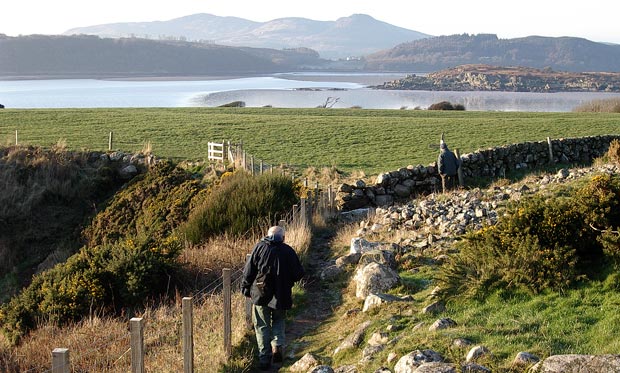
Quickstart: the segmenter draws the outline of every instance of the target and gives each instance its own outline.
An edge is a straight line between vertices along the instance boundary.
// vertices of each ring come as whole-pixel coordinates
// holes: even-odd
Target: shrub
[[[293,184],[290,178],[281,175],[265,174],[254,177],[243,171],[238,171],[226,177],[222,177],[221,184],[213,188],[210,194],[203,203],[192,211],[188,220],[180,229],[190,242],[197,243],[208,237],[225,233],[234,235],[245,234],[258,229],[267,222],[274,222],[284,215],[297,200]]]
[[[245,107],[246,105],[247,104],[243,101],[235,101],[228,103],[218,106],[221,107]]]
[[[101,211],[84,231],[84,236],[90,246],[99,245],[105,243],[113,243],[126,237],[149,237],[156,240],[166,237],[170,232],[187,219],[192,199],[202,190],[199,182],[193,179],[191,174],[177,167],[169,161],[159,163],[150,169],[147,173],[135,178],[128,188],[116,194],[105,210]]]
[[[617,165],[620,165],[620,141],[616,140],[615,138],[610,144],[607,154],[609,161]]]
[[[595,100],[580,105],[573,109],[574,112],[601,112],[616,113],[620,113],[620,99],[616,98]]]
[[[465,109],[464,105],[460,104],[458,104],[454,105],[447,101],[440,101],[442,102],[435,103],[429,106],[427,110],[465,110]]]
[[[595,274],[605,263],[600,260],[607,257],[616,265],[620,264],[620,239],[617,233],[608,228],[620,226],[620,176],[596,175],[590,182],[567,197],[533,197],[507,208],[507,213],[496,226],[487,227],[467,235],[459,245],[460,251],[440,271],[437,277],[444,298],[460,295],[472,297],[483,297],[494,289],[514,290],[523,288],[536,293],[548,288],[559,290],[566,289],[590,274]]]
[[[170,275],[175,269],[175,261],[182,248],[181,240],[172,236],[159,243],[149,241],[138,243],[130,239],[111,245],[102,245],[90,249],[84,248],[64,263],[34,277],[32,283],[21,293],[0,309],[0,324],[7,338],[13,343],[17,343],[24,334],[37,326],[40,321],[45,320],[61,324],[78,319],[93,310],[101,309],[108,310],[140,305],[150,296],[162,293],[166,288]]]

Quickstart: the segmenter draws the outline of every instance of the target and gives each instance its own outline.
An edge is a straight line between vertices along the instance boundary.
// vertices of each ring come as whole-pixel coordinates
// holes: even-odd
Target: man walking
[[[456,177],[458,169],[460,166],[460,161],[453,152],[449,150],[445,142],[444,142],[443,133],[440,143],[440,153],[437,162],[438,170],[442,180],[442,189],[444,193],[452,189],[456,186]]]
[[[255,245],[244,269],[241,287],[244,295],[252,299],[253,307],[252,318],[257,339],[259,358],[259,369],[264,370],[270,369],[272,359],[275,364],[283,361],[283,348],[285,341],[285,321],[286,311],[292,307],[292,288],[294,283],[300,280],[304,275],[304,271],[296,252],[288,245],[284,243],[285,237],[284,227],[274,226],[268,229],[268,234]]]

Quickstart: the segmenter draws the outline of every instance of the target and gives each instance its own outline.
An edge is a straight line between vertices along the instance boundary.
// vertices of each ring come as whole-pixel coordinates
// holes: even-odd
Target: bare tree
[[[338,97],[330,97],[332,96],[328,97],[327,98],[324,104],[318,106],[318,108],[331,108],[341,99]]]

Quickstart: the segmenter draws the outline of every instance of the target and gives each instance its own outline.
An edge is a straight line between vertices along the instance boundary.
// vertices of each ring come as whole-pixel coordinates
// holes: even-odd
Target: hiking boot
[[[283,347],[281,346],[272,346],[272,350],[273,362],[276,363],[281,363],[283,360]]]

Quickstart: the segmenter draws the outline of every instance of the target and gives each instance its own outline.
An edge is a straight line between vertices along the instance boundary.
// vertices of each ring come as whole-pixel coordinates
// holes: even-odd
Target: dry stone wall
[[[465,182],[479,177],[486,178],[504,177],[507,173],[519,170],[535,170],[551,163],[561,163],[565,164],[590,162],[606,153],[612,140],[616,139],[620,140],[620,135],[605,135],[579,138],[563,138],[550,141],[553,156],[553,160],[550,159],[550,147],[548,141],[528,142],[490,148],[467,154],[461,156],[462,164],[461,168]],[[357,181],[355,185],[343,184],[338,188],[337,202],[340,209],[346,211],[371,206],[388,206],[396,202],[408,200],[418,195],[423,195],[438,191],[442,187],[435,161],[427,166],[420,165],[404,167],[398,170],[381,173],[377,177],[373,185],[368,185],[361,180]]]

